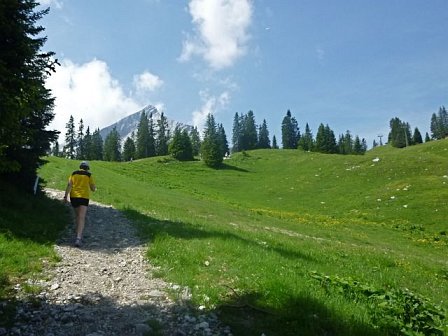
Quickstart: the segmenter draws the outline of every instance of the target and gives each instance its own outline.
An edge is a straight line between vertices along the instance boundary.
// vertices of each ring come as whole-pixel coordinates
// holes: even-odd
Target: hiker
[[[69,178],[64,197],[64,202],[67,202],[68,195],[70,195],[70,202],[75,211],[76,217],[76,232],[75,247],[81,247],[82,243],[82,236],[85,224],[85,219],[89,202],[90,190],[95,192],[96,186],[92,175],[89,171],[89,164],[86,160],[80,163],[79,170],[74,171]]]

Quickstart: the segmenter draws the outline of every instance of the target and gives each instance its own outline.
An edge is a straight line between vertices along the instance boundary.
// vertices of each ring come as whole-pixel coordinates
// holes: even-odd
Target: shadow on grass
[[[187,223],[159,220],[143,214],[133,209],[127,209],[123,211],[138,227],[144,238],[150,240],[159,235],[168,235],[176,238],[185,239],[198,239],[219,238],[225,240],[233,240],[246,245],[251,249],[268,249],[277,253],[285,258],[294,259],[298,258],[306,261],[317,262],[315,258],[303,253],[286,249],[279,247],[268,247],[260,246],[259,242],[245,238],[239,235],[229,232],[219,231],[208,228],[195,226]]]
[[[238,167],[230,165],[226,163],[222,163],[219,167],[218,169],[221,170],[231,170],[235,171],[248,173],[249,171],[243,168]]]
[[[353,336],[358,335],[375,336],[384,335],[384,332],[374,329],[373,326],[345,317],[341,314],[329,308],[323,303],[318,301],[310,296],[291,297],[280,309],[264,309],[256,306],[257,299],[263,295],[255,293],[250,293],[221,304],[219,308],[221,321],[232,326],[232,330],[235,335],[258,336],[263,334],[271,336],[294,336],[298,335],[307,336],[323,336],[336,335]]]
[[[47,197],[44,193],[40,192],[35,195],[17,192],[13,187],[0,182],[0,234],[2,234],[8,239],[15,239],[32,241],[40,244],[49,245],[53,244],[61,232],[67,224],[70,215],[61,202]]]

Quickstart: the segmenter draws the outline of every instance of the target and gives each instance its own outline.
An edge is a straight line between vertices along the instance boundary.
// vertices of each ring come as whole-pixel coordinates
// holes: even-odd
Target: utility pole
[[[380,147],[381,146],[383,145],[382,140],[383,135],[381,133],[380,135],[378,135]]]

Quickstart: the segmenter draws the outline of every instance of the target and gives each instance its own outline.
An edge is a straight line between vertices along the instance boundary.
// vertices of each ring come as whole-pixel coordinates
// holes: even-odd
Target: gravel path
[[[111,207],[91,202],[88,212],[85,230],[84,245],[80,249],[73,247],[74,225],[70,225],[54,247],[62,259],[56,267],[48,267],[46,276],[47,280],[29,280],[29,283],[41,288],[40,293],[32,297],[25,297],[20,285],[16,285],[17,295],[20,300],[14,327],[8,330],[0,328],[0,335],[38,335],[55,336],[86,335],[90,336],[115,335],[232,335],[230,329],[222,325],[214,313],[206,314],[194,312],[184,303],[190,298],[189,289],[167,283],[152,276],[154,269],[146,260],[145,255],[147,248],[138,238],[131,224],[121,213]],[[49,189],[45,192],[51,197],[62,199],[63,192]],[[178,293],[178,300],[174,301],[167,295],[167,291]]]

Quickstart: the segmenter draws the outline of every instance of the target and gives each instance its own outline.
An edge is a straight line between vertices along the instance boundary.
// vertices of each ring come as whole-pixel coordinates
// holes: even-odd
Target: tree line
[[[390,119],[390,131],[388,135],[388,142],[391,146],[399,148],[415,145],[423,143],[423,138],[421,133],[417,127],[415,127],[412,133],[410,124],[401,120],[397,117]],[[443,139],[448,136],[448,114],[445,107],[441,106],[438,111],[438,113],[433,113],[430,122],[430,127],[431,137],[426,131],[424,142]],[[377,145],[374,141],[374,147]]]
[[[76,132],[73,116],[71,116],[66,126],[65,145],[61,153],[56,142],[53,154],[73,159],[101,160],[112,161],[127,161],[149,157],[170,155],[179,160],[194,160],[198,155],[208,166],[217,167],[222,163],[224,157],[232,153],[256,149],[278,149],[277,140],[274,134],[271,143],[267,123],[265,119],[257,126],[254,112],[250,110],[247,114],[237,112],[234,117],[232,135],[232,146],[230,150],[225,130],[222,124],[216,122],[215,118],[211,113],[207,116],[203,134],[201,138],[197,127],[185,126],[178,126],[173,130],[169,129],[167,119],[162,111],[159,120],[154,120],[153,114],[146,115],[144,111],[141,113],[137,131],[132,133],[122,144],[118,131],[114,128],[103,141],[98,128],[91,135],[89,126],[84,133],[84,125],[81,119]],[[337,140],[334,131],[327,125],[320,123],[315,138],[307,122],[302,134],[297,121],[289,109],[281,122],[281,140],[283,149],[293,149],[332,154],[342,154],[363,155],[367,149],[367,143],[357,135],[353,136],[349,130],[339,135]],[[387,143],[398,148],[418,144],[423,142],[421,134],[417,127],[411,133],[411,126],[396,117],[391,119]],[[441,107],[438,114],[433,114],[431,121],[432,138],[426,133],[425,141],[442,138],[448,135],[448,116],[445,108]],[[380,137],[380,144],[373,140],[373,147],[382,145]]]

